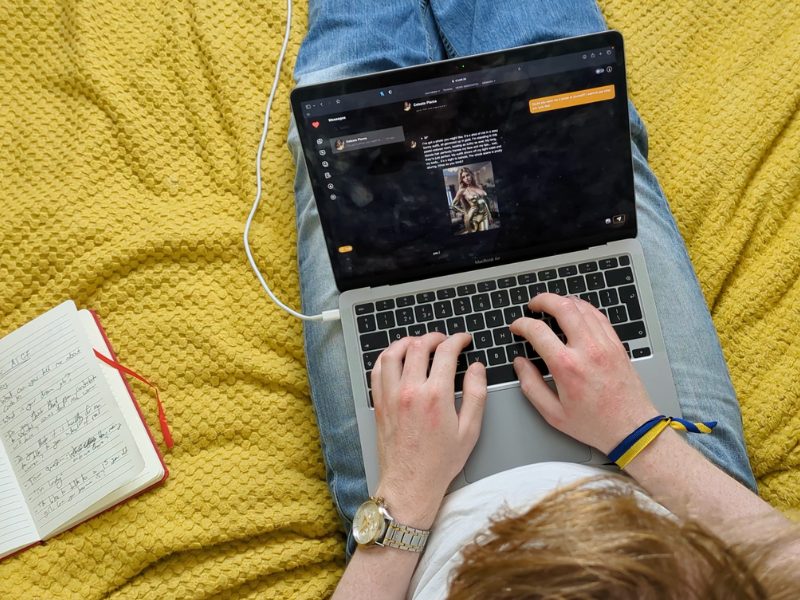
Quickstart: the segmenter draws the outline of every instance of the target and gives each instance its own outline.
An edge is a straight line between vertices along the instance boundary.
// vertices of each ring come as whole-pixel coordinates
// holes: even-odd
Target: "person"
[[[488,195],[484,189],[476,182],[474,172],[467,166],[459,168],[457,175],[459,183],[459,189],[451,204],[457,212],[463,214],[464,226],[464,232],[469,233],[488,230],[491,225],[491,216],[487,200]]]
[[[788,522],[755,494],[756,486],[744,445],[740,412],[716,334],[689,259],[663,193],[647,162],[647,133],[633,105],[629,105],[639,234],[651,278],[664,338],[684,418],[693,421],[718,420],[713,434],[683,437],[668,428],[627,466],[625,479],[591,467],[561,463],[533,464],[487,477],[444,497],[450,480],[460,470],[476,441],[486,396],[484,367],[472,364],[465,378],[462,409],[455,412],[452,377],[458,352],[469,343],[469,336],[432,334],[399,340],[383,353],[373,374],[382,476],[378,490],[396,521],[421,529],[434,529],[423,555],[392,548],[357,548],[350,533],[346,551],[350,560],[334,596],[338,598],[439,598],[449,594],[454,598],[658,598],[797,597],[798,537]],[[301,85],[598,31],[606,25],[594,0],[422,0],[418,1],[310,0],[308,31],[299,52],[294,75]],[[525,359],[514,363],[524,393],[552,426],[606,453],[655,410],[607,321],[592,306],[572,298],[543,294],[531,300],[531,310],[551,313],[567,336],[565,344],[538,321],[522,319],[513,324],[514,332],[527,338],[547,361],[559,392],[555,395]],[[348,533],[357,509],[368,497],[341,329],[336,323],[311,323],[303,330],[310,386],[332,498]],[[288,142],[297,166],[295,186],[302,307],[309,315],[338,306],[338,297],[296,128],[292,122]],[[425,371],[433,354],[430,376]]]

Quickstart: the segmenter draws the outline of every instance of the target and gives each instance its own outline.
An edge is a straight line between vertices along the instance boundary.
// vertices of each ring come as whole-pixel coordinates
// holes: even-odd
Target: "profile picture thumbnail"
[[[500,220],[492,165],[490,161],[442,169],[449,208],[452,231],[457,236],[500,228]]]
[[[409,101],[404,101],[403,108],[403,109],[405,112],[409,112],[411,110],[412,106],[411,102]]]
[[[344,140],[340,139],[336,139],[338,140],[335,140],[335,148],[337,151],[341,151],[345,148],[345,144]]]

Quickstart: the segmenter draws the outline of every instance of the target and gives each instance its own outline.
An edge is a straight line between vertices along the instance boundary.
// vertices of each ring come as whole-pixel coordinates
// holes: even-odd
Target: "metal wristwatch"
[[[371,497],[358,508],[354,518],[352,531],[355,541],[361,546],[378,546],[391,547],[413,552],[423,552],[431,530],[424,530],[397,523],[389,513],[385,505],[384,499],[380,497]]]

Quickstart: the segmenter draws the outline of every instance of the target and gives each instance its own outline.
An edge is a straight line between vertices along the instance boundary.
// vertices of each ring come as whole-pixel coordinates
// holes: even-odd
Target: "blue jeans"
[[[444,59],[604,30],[607,26],[594,0],[309,0],[309,32],[299,52],[294,76],[300,85]],[[630,105],[632,143],[639,238],[644,250],[673,375],[684,416],[691,420],[719,420],[712,435],[695,435],[688,438],[706,457],[753,490],[757,489],[745,448],[739,407],[713,325],[692,266],[662,190],[647,163],[647,133],[635,109]],[[332,495],[347,531],[358,505],[368,497],[340,323],[308,323],[304,332],[310,384]],[[304,312],[311,314],[338,307],[338,296],[296,128],[292,122],[288,141],[297,166],[295,185],[298,237],[298,258]]]

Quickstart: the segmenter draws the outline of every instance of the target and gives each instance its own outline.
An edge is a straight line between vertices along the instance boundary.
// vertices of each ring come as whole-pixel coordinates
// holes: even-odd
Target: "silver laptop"
[[[351,383],[369,489],[375,491],[379,476],[370,376],[377,357],[393,340],[434,331],[472,333],[473,343],[459,358],[455,402],[459,402],[463,373],[473,360],[486,364],[489,395],[479,442],[451,489],[516,466],[550,460],[603,464],[607,458],[548,426],[522,394],[512,366],[515,356],[528,356],[549,381],[547,366],[528,343],[510,333],[509,324],[523,315],[546,319],[561,337],[559,326],[546,315],[529,313],[527,301],[543,291],[581,296],[604,312],[623,341],[657,408],[673,416],[680,412],[637,231],[623,46],[619,32],[601,33],[298,88],[292,92],[292,105],[338,289]]]

